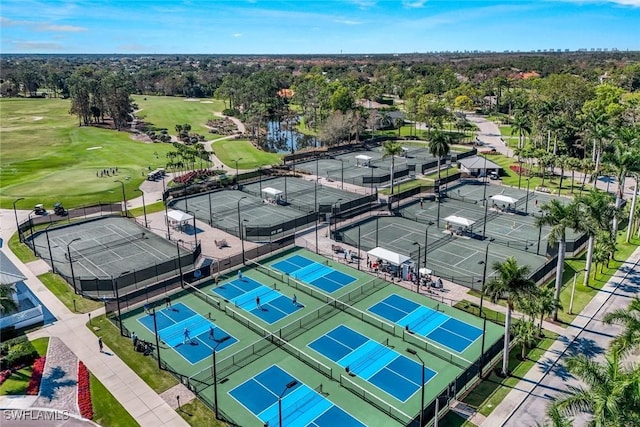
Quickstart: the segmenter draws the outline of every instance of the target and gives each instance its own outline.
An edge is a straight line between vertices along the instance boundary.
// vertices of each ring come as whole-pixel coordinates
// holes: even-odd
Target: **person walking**
[[[256,305],[257,309],[258,309],[262,311],[262,309],[260,301],[260,297],[258,296],[256,296]]]
[[[99,349],[100,353],[103,353],[103,342],[102,337],[99,337],[98,341]]]
[[[165,303],[165,307],[167,308],[171,307],[171,300],[169,296],[168,296],[164,298]]]
[[[133,344],[134,351],[137,345],[138,338],[134,331],[133,333],[132,331],[131,335],[131,339]]]
[[[191,341],[190,334],[190,333],[189,329],[185,327],[183,334],[184,338],[183,340],[183,344],[187,344],[186,343]]]
[[[215,337],[214,328],[213,326],[210,326],[209,331],[209,339],[213,341],[215,341]]]
[[[292,303],[294,306],[298,306],[297,299],[297,298],[296,294],[294,294],[292,299]]]
[[[238,270],[238,280],[242,281],[243,275],[242,276],[242,271],[240,270]]]

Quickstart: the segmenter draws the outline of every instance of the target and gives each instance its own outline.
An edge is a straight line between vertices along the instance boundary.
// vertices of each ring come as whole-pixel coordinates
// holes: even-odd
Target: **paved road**
[[[640,271],[638,264],[640,257],[640,249],[637,249],[612,278],[567,329],[564,335],[560,337],[540,360],[514,388],[503,401],[484,422],[482,426],[501,426],[510,427],[533,426],[542,421],[547,406],[554,396],[563,393],[569,385],[579,385],[578,381],[568,372],[560,358],[564,361],[568,355],[582,354],[591,355],[597,360],[601,360],[612,338],[621,331],[621,327],[604,325],[601,320],[606,313],[616,309],[626,307],[630,301],[640,290]],[[574,426],[585,426],[588,421],[585,417],[574,419]],[[639,357],[636,355],[631,357],[637,361]]]

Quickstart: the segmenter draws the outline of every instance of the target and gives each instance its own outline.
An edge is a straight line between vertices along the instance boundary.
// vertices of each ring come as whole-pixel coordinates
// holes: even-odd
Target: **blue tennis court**
[[[414,332],[453,350],[459,353],[463,352],[476,340],[482,335],[482,330],[465,322],[407,299],[398,295],[394,294],[367,309],[371,312],[403,327],[408,327],[410,331]]]
[[[422,373],[421,372],[422,366],[411,359],[343,325],[342,324],[311,343],[309,347],[345,368],[352,374],[356,375],[368,381],[400,401],[404,402],[421,388]],[[425,384],[437,373],[425,366],[424,371]]]
[[[278,366],[274,365],[229,391],[229,394],[263,423],[271,427],[280,427],[278,403],[279,396],[285,396],[281,399],[282,415],[282,424],[288,426],[305,426],[328,427],[340,426],[351,427],[365,427],[365,425],[317,392],[300,381]]]
[[[267,323],[271,324],[282,319],[298,310],[302,309],[304,305],[282,294],[276,290],[268,287],[248,277],[244,276],[212,289],[212,292],[221,296],[226,300],[251,313]]]
[[[272,267],[299,280],[314,286],[327,292],[332,293],[341,288],[348,285],[357,279],[321,263],[311,260],[303,256],[296,254],[273,264]]]
[[[235,343],[237,339],[202,316],[198,314],[181,302],[174,305],[155,312],[156,322],[160,339],[175,350],[191,364],[195,364],[212,355],[214,347],[218,352]],[[154,334],[154,323],[153,314],[146,314],[137,321]],[[185,336],[185,330],[188,330],[188,337]]]

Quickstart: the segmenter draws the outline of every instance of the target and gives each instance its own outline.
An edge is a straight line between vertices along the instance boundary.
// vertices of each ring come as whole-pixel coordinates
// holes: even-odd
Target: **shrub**
[[[12,370],[8,369],[0,372],[0,385],[2,385],[7,378],[12,375]]]
[[[43,356],[36,359],[33,365],[33,369],[32,373],[26,392],[27,395],[37,395],[39,391],[43,372],[45,367],[46,357]]]
[[[5,370],[20,365],[26,365],[30,364],[38,357],[38,353],[29,340],[25,337],[21,337],[7,342],[2,345],[0,352],[4,357],[0,361],[0,369]]]
[[[90,379],[90,374],[84,363],[79,360],[78,369],[78,386],[77,393],[78,405],[81,416],[87,419],[93,419],[93,410],[91,398]]]

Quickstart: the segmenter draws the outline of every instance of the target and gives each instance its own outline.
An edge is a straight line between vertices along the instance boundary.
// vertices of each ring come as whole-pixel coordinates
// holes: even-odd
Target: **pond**
[[[313,136],[305,135],[295,130],[295,127],[289,128],[286,124],[276,121],[269,121],[267,124],[267,140],[265,148],[269,150],[280,154],[291,153],[305,148],[316,147],[318,143],[317,138]]]

